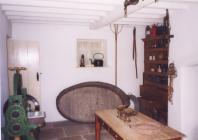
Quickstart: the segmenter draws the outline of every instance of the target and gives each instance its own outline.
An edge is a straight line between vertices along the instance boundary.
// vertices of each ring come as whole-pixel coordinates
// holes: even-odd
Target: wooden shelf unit
[[[168,87],[169,86],[165,85],[156,83],[148,81],[145,80],[143,83],[150,86],[154,86],[159,88],[166,89],[167,91]]]
[[[163,73],[155,72],[146,71],[145,73],[144,71],[144,74],[151,75],[159,76],[166,77],[168,76],[167,73]]]
[[[147,37],[141,40],[145,41],[143,42],[147,41],[151,41],[160,40],[167,40],[174,37],[174,35],[169,35],[163,34],[165,35],[159,35],[154,37],[150,36]]]
[[[168,51],[168,48],[150,48],[149,51],[152,52],[156,52],[163,51],[161,52]]]
[[[158,64],[167,64],[168,62],[168,60],[154,60],[152,61],[146,60],[145,63]]]
[[[168,113],[168,73],[167,75],[168,68],[169,44],[170,40],[173,36],[174,35],[170,35],[162,34],[164,35],[159,35],[154,37],[150,36],[145,37],[147,38],[142,39],[144,42],[144,66],[143,81],[143,85],[140,86],[140,95],[139,99],[140,107],[140,112],[141,112],[165,124],[167,124],[168,118],[167,119]]]

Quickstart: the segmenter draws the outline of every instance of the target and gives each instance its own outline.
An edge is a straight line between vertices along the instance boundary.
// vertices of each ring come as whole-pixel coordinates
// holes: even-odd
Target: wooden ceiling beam
[[[145,21],[147,22],[137,21],[117,21],[113,23],[120,24],[130,24],[128,25],[136,23],[134,24],[139,25],[137,24],[141,25],[151,25],[155,23],[148,21],[149,22]]]
[[[97,20],[101,17],[98,16],[94,16],[80,15],[75,15],[67,14],[69,15],[63,14],[48,14],[42,13],[22,12],[17,12],[7,11],[6,10],[5,15],[10,16],[19,16],[34,17],[49,17],[54,18],[52,17],[57,18],[65,18],[80,19],[88,19]]]
[[[90,24],[87,22],[71,22],[57,21],[43,21],[29,20],[10,20],[12,24],[13,23],[21,23],[36,24],[45,24],[50,25],[48,24],[57,25],[70,25],[72,26],[75,25],[73,26],[78,25],[83,26],[87,26]]]
[[[198,3],[198,0],[159,0],[165,2],[178,3],[182,3],[189,4],[194,3]]]
[[[128,6],[128,17],[124,19],[124,5],[123,7],[124,0],[0,0],[0,7],[9,18],[10,20],[20,22],[18,20],[32,22],[30,21],[36,22],[36,19],[39,23],[47,21],[50,21],[50,23],[63,23],[65,24],[68,20],[68,23],[77,22],[82,23],[86,22],[86,24],[90,22],[90,29],[96,29],[108,25],[112,23],[127,24],[134,24],[143,26],[149,23],[156,23],[161,22],[166,13],[165,9],[182,10],[188,9],[189,4],[197,4],[198,0],[157,0],[157,3],[155,3],[155,0],[139,0],[139,3],[136,5],[132,5]]]
[[[136,13],[128,15],[127,19],[128,18],[141,18],[154,19],[159,19],[164,17],[166,15],[164,14],[153,14],[143,13],[145,14],[139,13]]]
[[[117,22],[141,22],[154,23],[162,23],[163,21],[163,19],[159,18],[159,19],[145,18],[122,18],[116,21]]]
[[[116,22],[118,21],[111,23],[113,24],[126,25],[140,26],[145,26],[151,23],[141,22]]]
[[[88,23],[93,22],[95,21],[91,19],[74,19],[70,18],[72,19],[68,18],[58,18],[44,17],[33,17],[19,16],[8,16],[6,17],[10,20],[30,20],[45,21],[57,21],[72,22],[90,22]]]
[[[45,1],[49,1],[64,2],[72,2],[81,3],[96,4],[101,4],[116,5],[123,4],[124,2],[124,0],[47,0]]]
[[[177,9],[183,10],[188,9],[188,5],[187,5],[183,3],[178,3],[167,1],[163,0],[165,1],[160,1],[160,0],[156,3],[154,3],[148,6],[148,8],[164,9],[174,9],[179,10]]]
[[[150,14],[153,15],[151,14],[157,15],[155,14],[164,15],[166,14],[166,10],[163,8],[149,8],[145,7],[147,8],[143,8],[137,11],[136,13],[145,14]]]
[[[25,6],[40,7],[58,8],[64,8],[73,9],[77,9],[94,10],[111,11],[115,8],[114,7],[113,5],[95,4],[78,3],[72,2],[59,2],[53,1],[37,0],[1,0],[0,3],[0,4],[5,5],[21,6]]]
[[[101,27],[105,26],[112,23],[121,18],[124,16],[124,6],[122,5],[118,6],[114,9],[114,10],[110,12],[104,17],[103,17],[100,19],[96,21],[94,22],[96,23],[90,24],[90,28],[93,29],[97,29]],[[142,8],[147,6],[153,3],[155,3],[155,0],[146,0],[142,1],[140,0],[140,1],[137,5],[133,6],[135,5],[128,6],[127,11],[128,9],[128,14],[130,14],[136,12],[138,10],[142,9]]]
[[[105,11],[89,10],[72,9],[55,8],[43,8],[39,7],[23,6],[14,6],[2,5],[1,9],[4,11],[8,11],[25,12],[31,12],[40,13],[59,14],[67,14],[84,15],[90,15],[101,16],[105,16],[106,14],[106,12]]]

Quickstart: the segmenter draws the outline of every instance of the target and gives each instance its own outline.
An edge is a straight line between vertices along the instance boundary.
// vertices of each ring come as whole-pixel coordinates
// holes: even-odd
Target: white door
[[[8,67],[24,67],[28,69],[19,72],[22,74],[23,82],[23,87],[26,88],[27,88],[27,93],[31,95],[36,98],[39,102],[41,105],[40,88],[40,79],[38,79],[39,77],[39,46],[38,42],[28,41],[23,41],[8,39],[7,47],[8,51]],[[13,93],[13,77],[14,71],[10,71],[9,69],[9,89],[11,96]]]

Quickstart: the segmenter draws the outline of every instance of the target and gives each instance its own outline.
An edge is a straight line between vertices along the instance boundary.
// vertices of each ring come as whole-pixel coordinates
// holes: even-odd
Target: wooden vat
[[[107,83],[99,82],[84,82],[86,83],[81,83],[70,87],[65,89],[62,91],[60,93],[57,97],[56,102],[57,108],[61,115],[66,118],[70,120],[81,122],[95,122],[94,113],[96,110],[107,109],[111,109],[115,108],[119,105],[123,104],[128,105],[130,105],[129,97],[125,94],[122,90],[115,86]]]

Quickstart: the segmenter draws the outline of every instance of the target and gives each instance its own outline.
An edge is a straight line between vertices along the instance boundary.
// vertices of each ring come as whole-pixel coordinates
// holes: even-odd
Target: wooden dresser
[[[142,39],[144,43],[144,66],[143,81],[143,85],[140,86],[140,95],[139,99],[140,107],[140,112],[141,112],[150,117],[167,125],[168,117],[168,75],[169,53],[169,48],[170,40],[173,36],[174,35],[170,35],[169,18],[168,10],[167,9],[167,14],[164,18],[164,25],[159,26],[153,25],[152,25],[151,30],[149,25],[146,29],[147,32],[149,28],[151,33],[146,34],[144,39]]]

